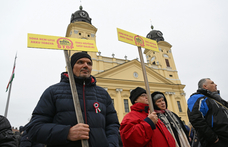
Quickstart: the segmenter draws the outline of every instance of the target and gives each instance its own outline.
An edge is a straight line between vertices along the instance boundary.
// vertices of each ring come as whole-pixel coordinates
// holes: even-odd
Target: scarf
[[[226,107],[228,107],[228,102],[222,99],[219,93],[219,91],[213,92],[210,91],[202,88],[199,88],[197,91],[197,93],[199,93],[211,98],[212,98],[223,105]]]
[[[184,132],[180,124],[180,123],[176,117],[172,112],[167,109],[165,110],[155,110],[156,114],[157,112],[158,117],[164,124],[171,134],[175,140],[176,144],[176,147],[190,147],[190,145],[185,133]]]

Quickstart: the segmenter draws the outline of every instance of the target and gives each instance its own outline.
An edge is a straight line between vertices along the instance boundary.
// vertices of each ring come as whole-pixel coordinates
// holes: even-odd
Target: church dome
[[[153,30],[153,26],[151,26],[152,30],[152,31],[149,32],[146,37],[147,38],[154,40],[158,41],[156,42],[163,41],[164,41],[163,34],[161,31],[157,30]]]
[[[87,22],[87,23],[91,24],[91,18],[90,18],[88,13],[86,11],[82,10],[84,8],[81,6],[78,8],[81,9],[77,11],[71,15],[71,23],[73,23],[79,21]]]

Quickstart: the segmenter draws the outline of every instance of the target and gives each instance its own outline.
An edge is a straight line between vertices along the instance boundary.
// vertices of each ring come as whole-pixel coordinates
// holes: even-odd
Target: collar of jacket
[[[131,110],[134,111],[144,112],[148,113],[149,109],[149,105],[147,104],[139,103],[135,103],[135,104],[131,106]]]
[[[209,97],[216,100],[217,101],[221,103],[227,107],[228,105],[228,103],[220,97],[219,91],[215,92],[211,92],[211,91],[204,89],[200,88],[196,91],[198,92],[194,94],[202,94],[206,96],[207,97]]]
[[[219,93],[217,92],[212,92],[206,89],[200,88],[199,88],[196,93],[193,94],[202,94],[208,97],[210,97],[216,99],[216,95],[219,95]],[[219,96],[219,97],[220,97],[221,96]]]
[[[84,81],[86,86],[87,84],[87,86],[90,85],[96,85],[96,78],[91,75],[89,76],[91,77],[85,78],[78,77],[74,75],[75,82],[78,84],[83,85]],[[61,82],[65,81],[63,82],[69,82],[69,77],[67,72],[63,72],[61,75]]]

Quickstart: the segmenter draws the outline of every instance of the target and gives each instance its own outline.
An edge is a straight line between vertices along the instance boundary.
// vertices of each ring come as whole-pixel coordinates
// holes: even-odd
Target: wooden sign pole
[[[154,111],[153,102],[151,97],[150,90],[147,77],[145,66],[144,61],[142,54],[142,51],[140,46],[138,46],[138,50],[141,62],[142,70],[144,78],[145,85],[147,94],[148,95],[148,99],[150,111],[150,113]]]
[[[64,53],[67,67],[68,73],[70,84],[72,94],[74,105],[76,116],[78,123],[84,123],[84,121],[81,110],[80,102],[78,96],[76,85],[74,79],[73,73],[69,59],[68,51],[66,50],[64,50]],[[81,140],[82,146],[83,147],[89,147],[88,140]]]

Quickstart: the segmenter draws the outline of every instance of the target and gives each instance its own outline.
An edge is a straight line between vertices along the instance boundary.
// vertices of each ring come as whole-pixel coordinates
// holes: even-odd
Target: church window
[[[78,34],[81,35],[81,33]]]
[[[146,57],[148,60],[149,56],[149,55],[147,55]]]
[[[90,37],[90,35],[86,35],[89,37]]]
[[[182,110],[181,106],[180,101],[177,101],[177,105],[178,105],[179,112],[182,112]]]
[[[165,60],[167,67],[170,67],[169,61],[170,60],[166,59]]]
[[[173,77],[173,75],[170,75],[168,76]]]
[[[129,112],[129,108],[128,99],[124,99],[124,104],[125,112],[128,113]]]

